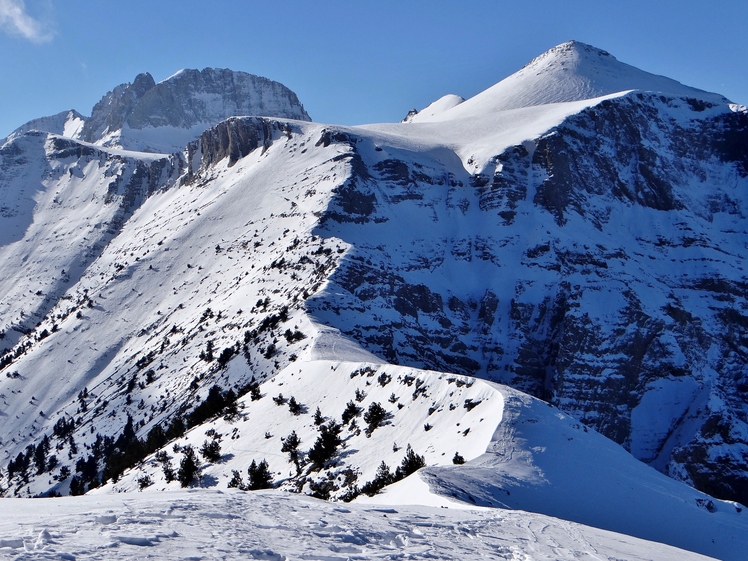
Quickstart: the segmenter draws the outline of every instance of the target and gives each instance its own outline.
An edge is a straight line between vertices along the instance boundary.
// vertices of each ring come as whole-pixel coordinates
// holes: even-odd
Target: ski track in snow
[[[365,505],[342,505],[275,491],[247,493],[200,490],[118,496],[105,496],[34,500],[6,499],[4,513],[0,518],[0,557],[9,559],[114,560],[155,558],[167,560],[238,559],[345,561],[351,559],[463,559],[631,561],[694,561],[708,558],[666,546],[547,517],[518,511],[440,509],[422,506],[400,506],[393,508]]]

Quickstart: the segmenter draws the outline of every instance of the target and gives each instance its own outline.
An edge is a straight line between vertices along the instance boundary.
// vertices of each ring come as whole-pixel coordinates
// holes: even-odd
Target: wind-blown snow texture
[[[470,511],[411,506],[391,508],[333,504],[276,492],[240,493],[194,490],[188,491],[121,496],[29,500],[9,499],[6,506],[15,513],[13,518],[0,518],[0,553],[14,559],[42,558],[123,560],[128,559],[262,559],[266,560],[307,559],[341,560],[350,559],[552,559],[562,561],[582,558],[641,561],[696,561],[708,559],[693,553],[535,514],[494,510]]]
[[[464,102],[450,95],[401,123],[342,128],[311,123],[294,94],[277,85],[263,102],[271,117],[234,117],[214,111],[213,90],[244,82],[226,71],[184,71],[156,85],[148,74],[109,93],[81,129],[68,126],[72,113],[18,129],[0,148],[0,315],[2,443],[5,495],[68,494],[73,476],[88,489],[100,484],[105,455],[121,434],[146,435],[195,409],[213,386],[245,392],[253,379],[262,385],[236,402],[236,412],[198,425],[95,493],[179,487],[163,471],[165,455],[177,467],[189,448],[214,439],[222,450],[218,462],[200,459],[200,485],[223,489],[253,461],[268,460],[276,486],[347,501],[376,477],[382,461],[394,472],[410,446],[430,466],[367,501],[502,507],[529,510],[727,559],[738,559],[748,544],[744,508],[748,498],[747,317],[744,272],[748,171],[748,113],[724,99],[624,65],[603,51],[573,41],[553,49],[489,90]],[[359,411],[341,427],[333,459],[319,464],[308,455],[322,429],[340,421],[349,402]],[[238,99],[255,91],[250,86],[229,103],[231,113],[265,113]],[[292,430],[300,439],[298,468],[283,448]],[[373,426],[363,417],[374,403],[383,406],[385,417]],[[50,449],[35,460],[46,435]],[[468,464],[451,466],[456,453]]]

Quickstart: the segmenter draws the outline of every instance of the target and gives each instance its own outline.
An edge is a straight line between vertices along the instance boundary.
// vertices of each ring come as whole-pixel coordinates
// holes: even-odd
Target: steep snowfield
[[[173,159],[162,156],[103,149],[41,132],[31,132],[7,143],[0,151],[0,204],[3,226],[0,230],[0,262],[4,263],[0,282],[0,330],[7,338],[4,343],[9,346],[15,343],[20,335],[33,329],[113,238],[133,212],[155,189],[167,185],[171,175],[176,176]]]

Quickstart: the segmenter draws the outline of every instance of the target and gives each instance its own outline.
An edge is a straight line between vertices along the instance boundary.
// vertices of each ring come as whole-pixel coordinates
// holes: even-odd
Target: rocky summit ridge
[[[296,94],[280,83],[252,74],[225,69],[206,68],[202,70],[184,69],[157,84],[149,73],[141,73],[130,83],[121,84],[105,95],[93,108],[90,117],[86,118],[76,112],[74,116],[65,118],[82,120],[82,126],[66,135],[90,143],[147,152],[168,153],[180,151],[189,142],[196,138],[207,128],[233,116],[242,115],[272,116],[293,119],[310,120]],[[56,125],[61,115],[54,118],[38,119],[24,125],[10,135],[9,139],[32,129],[63,135],[64,126]]]
[[[252,488],[263,459],[279,488],[335,500],[463,503],[532,510],[650,539],[725,559],[739,559],[746,546],[748,469],[748,298],[742,257],[748,240],[748,113],[724,99],[627,66],[601,50],[572,41],[554,49],[472,99],[442,98],[421,121],[351,127],[313,124],[294,95],[274,94],[269,117],[234,99],[229,83],[256,91],[275,87],[221,71],[184,71],[156,85],[148,74],[107,94],[82,128],[28,129],[9,138],[0,149],[0,378],[2,489],[5,496],[122,492],[192,486]],[[144,152],[160,138],[174,143],[174,130],[194,134],[178,150]],[[212,111],[225,96],[232,115]]]

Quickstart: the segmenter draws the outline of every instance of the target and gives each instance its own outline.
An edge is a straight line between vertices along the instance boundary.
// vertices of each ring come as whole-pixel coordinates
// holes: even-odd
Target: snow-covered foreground
[[[180,466],[188,445],[197,451],[210,438],[220,443],[221,459],[214,462],[201,460],[196,485],[205,489],[228,491],[233,472],[246,476],[250,462],[267,460],[275,485],[284,490],[311,494],[324,483],[330,498],[348,500],[357,495],[354,505],[388,509],[409,505],[465,509],[490,506],[500,517],[505,510],[526,511],[669,545],[726,560],[740,560],[748,547],[748,518],[739,504],[716,500],[639,462],[618,445],[547,404],[508,387],[472,378],[391,365],[318,360],[305,363],[303,357],[260,386],[262,397],[253,401],[248,395],[239,400],[237,416],[218,417],[191,430],[159,451],[171,459],[173,467]],[[374,402],[384,405],[388,417],[375,431],[365,431],[365,418],[342,426],[340,451],[324,469],[315,469],[308,460],[319,429],[314,420],[316,405],[326,420],[338,417],[348,403],[357,403],[363,412]],[[92,495],[118,493],[139,497],[138,489],[176,491],[181,483],[165,480],[162,462],[152,455],[116,480],[91,491]],[[382,461],[394,471],[406,454],[406,445],[425,458],[426,467],[370,498],[362,491],[366,482],[372,482]],[[300,438],[298,473],[283,448],[284,439],[293,433]],[[295,415],[287,404],[276,400],[282,394],[288,402],[294,396],[301,410]],[[466,464],[454,466],[452,458],[458,452]],[[64,484],[57,491],[67,494]]]
[[[639,560],[680,561],[709,559],[686,551],[537,514],[489,509],[461,510],[417,506],[379,507],[363,505],[342,505],[275,491],[247,493],[200,490],[34,500],[4,499],[0,520],[0,556],[15,559],[267,559],[274,560],[297,559],[334,560],[359,559],[472,559],[553,560]]]

